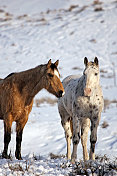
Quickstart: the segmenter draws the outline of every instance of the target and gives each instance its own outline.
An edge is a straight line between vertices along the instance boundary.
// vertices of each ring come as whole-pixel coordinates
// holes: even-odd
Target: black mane
[[[14,72],[12,73],[11,73],[4,78],[5,79],[15,74]]]

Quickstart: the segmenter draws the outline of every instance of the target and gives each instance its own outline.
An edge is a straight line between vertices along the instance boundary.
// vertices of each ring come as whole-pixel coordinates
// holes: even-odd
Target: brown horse
[[[33,99],[36,94],[42,89],[44,88],[49,92],[53,94],[57,97],[61,97],[64,93],[64,89],[62,84],[60,80],[60,76],[57,68],[58,64],[58,59],[55,63],[51,63],[50,59],[47,64],[41,65],[29,70],[17,73],[12,73],[9,75],[4,79],[0,80],[0,119],[4,120],[4,149],[2,154],[3,158],[8,158],[7,152],[8,150],[8,146],[11,139],[11,130],[12,122],[15,121],[16,123],[16,150],[15,155],[17,159],[21,159],[21,145],[23,129],[28,119],[29,114],[31,111],[33,103]]]

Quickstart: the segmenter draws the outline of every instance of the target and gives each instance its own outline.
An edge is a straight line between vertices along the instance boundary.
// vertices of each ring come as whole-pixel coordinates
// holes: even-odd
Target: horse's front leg
[[[99,123],[99,119],[97,115],[95,118],[94,116],[91,120],[91,128],[90,143],[90,152],[89,157],[91,160],[95,160],[95,146],[97,139],[97,130]]]
[[[22,159],[21,154],[21,145],[22,139],[23,129],[28,119],[28,117],[24,117],[24,118],[20,120],[17,122],[16,123],[16,148],[15,155],[18,160],[21,160]]]
[[[71,161],[73,163],[75,163],[75,161],[77,158],[77,147],[80,140],[80,121],[77,116],[78,115],[74,115],[73,118],[73,140],[72,138],[73,142],[73,149]]]
[[[8,154],[7,156],[8,146],[11,139],[11,128],[13,120],[12,122],[12,116],[9,114],[5,116],[4,119],[4,149],[2,155],[3,158],[9,158]]]
[[[88,119],[83,119],[81,122],[81,141],[83,149],[83,155],[84,161],[89,160],[89,157],[87,149],[87,144],[88,132],[90,128],[90,119],[86,118]]]

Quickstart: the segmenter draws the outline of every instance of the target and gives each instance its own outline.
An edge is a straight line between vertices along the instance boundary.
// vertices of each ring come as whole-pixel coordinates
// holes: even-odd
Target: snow
[[[53,62],[59,59],[59,69],[61,76],[61,80],[70,74],[82,74],[84,67],[83,60],[86,55],[91,61],[95,56],[99,57],[101,82],[104,98],[110,100],[117,100],[117,53],[117,2],[113,0],[101,0],[102,4],[94,5],[92,0],[91,1],[85,0],[86,1],[78,0],[31,0],[25,1],[21,0],[15,1],[17,0],[0,0],[0,12],[0,77],[3,78],[12,72],[17,72],[25,70],[47,62],[51,58]],[[34,172],[35,174],[52,175],[67,175],[71,171],[69,167],[65,168],[61,168],[62,163],[66,162],[66,158],[50,159],[49,153],[60,154],[66,155],[66,143],[62,126],[56,103],[52,105],[43,102],[38,108],[34,102],[33,108],[29,116],[29,119],[24,129],[22,145],[22,151],[23,161],[17,161],[14,156],[16,143],[15,140],[15,123],[13,123],[12,132],[12,138],[9,147],[9,152],[11,151],[13,157],[12,161],[0,159],[0,175],[17,175],[19,171],[13,172],[8,163],[15,167],[18,162],[24,169],[26,166],[26,162],[31,162],[28,172],[25,169],[25,175],[30,175]],[[98,129],[98,140],[96,146],[96,155],[106,155],[113,159],[117,156],[117,128],[116,130],[117,122],[117,103],[111,103],[107,109],[102,114],[100,125]],[[0,121],[0,148],[1,154],[3,149],[4,133],[3,122]],[[36,94],[35,101],[40,98],[47,97],[56,98],[44,90]],[[82,148],[80,143],[78,149],[78,160],[82,159]],[[102,128],[101,125],[105,121],[110,125],[106,128]],[[79,5],[70,11],[69,9],[70,5]],[[40,156],[35,162],[33,155]],[[94,9],[101,7],[104,10],[97,11]],[[114,79],[116,79],[116,86],[114,80]]]

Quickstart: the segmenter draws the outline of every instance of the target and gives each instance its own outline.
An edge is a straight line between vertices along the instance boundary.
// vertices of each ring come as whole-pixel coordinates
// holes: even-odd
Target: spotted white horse
[[[61,122],[63,127],[65,131],[65,135],[67,143],[67,156],[68,160],[71,159],[74,163],[77,158],[77,147],[81,136],[81,141],[83,149],[83,155],[84,161],[91,159],[91,160],[95,160],[95,146],[97,139],[97,128],[99,124],[101,114],[103,107],[103,98],[102,91],[100,86],[99,73],[99,67],[98,58],[96,57],[94,58],[94,62],[88,62],[88,60],[85,56],[84,60],[85,68],[82,76],[78,77],[77,75],[73,75],[69,76],[63,80],[63,86],[65,90],[65,95],[61,98],[58,101],[58,107],[61,118]],[[88,132],[90,128],[90,123],[91,121],[91,125],[90,146],[90,153],[88,156],[87,145]],[[71,154],[71,140],[72,139],[73,144],[73,148],[72,157]]]

